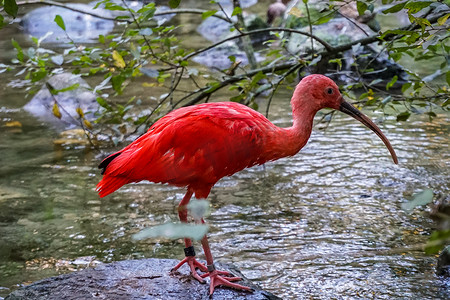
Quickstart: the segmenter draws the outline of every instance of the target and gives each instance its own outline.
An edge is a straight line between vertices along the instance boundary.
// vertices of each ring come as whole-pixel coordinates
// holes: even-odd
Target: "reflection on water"
[[[449,187],[449,145],[448,116],[440,115],[432,124],[425,118],[417,117],[409,123],[396,123],[391,119],[380,125],[396,149],[400,162],[399,167],[393,164],[387,150],[375,135],[351,119],[339,114],[325,130],[316,128],[309,143],[298,155],[243,171],[218,183],[211,193],[212,214],[208,219],[213,253],[218,261],[235,263],[246,276],[270,291],[286,299],[373,298],[442,299],[450,297],[449,284],[434,275],[434,257],[425,256],[420,247],[427,239],[433,224],[417,210],[411,216],[400,209],[400,204],[414,193],[425,188],[432,188],[437,195],[447,195]],[[0,149],[0,296],[4,296],[19,285],[49,276],[105,262],[142,257],[183,258],[182,241],[150,240],[133,242],[130,236],[145,227],[177,220],[176,206],[183,196],[183,189],[146,183],[127,185],[106,199],[99,199],[93,188],[101,177],[96,167],[102,155],[74,147],[65,149],[53,147],[53,140],[57,135],[20,111],[1,108]],[[274,106],[271,118],[279,125],[288,126],[290,118],[287,93]],[[10,120],[19,120],[23,127],[3,127]],[[2,96],[0,107],[15,107]]]

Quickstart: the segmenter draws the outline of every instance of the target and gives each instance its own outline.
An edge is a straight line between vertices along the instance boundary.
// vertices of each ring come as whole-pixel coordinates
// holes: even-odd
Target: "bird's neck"
[[[299,152],[306,144],[311,134],[313,124],[313,120],[317,110],[309,108],[307,105],[302,107],[293,107],[293,126],[286,128],[281,128],[277,127],[277,130],[273,133],[273,137],[270,141],[272,152],[269,160],[275,160],[283,157],[292,156]]]

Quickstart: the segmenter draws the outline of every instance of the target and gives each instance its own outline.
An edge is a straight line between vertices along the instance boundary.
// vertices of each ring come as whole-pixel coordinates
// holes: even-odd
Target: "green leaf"
[[[428,7],[429,6],[435,2],[431,1],[408,1],[407,3],[406,1],[404,8],[408,9],[409,11],[409,13],[413,14],[418,12],[424,8]]]
[[[182,0],[169,0],[169,4],[170,8],[172,8],[173,9],[178,7],[181,1]]]
[[[410,112],[406,111],[404,112],[403,112],[397,115],[397,121],[406,121],[409,117],[411,115]]]
[[[234,15],[242,14],[242,8],[240,7],[235,7],[233,11],[231,16],[236,16]]]
[[[362,16],[368,7],[366,3],[365,2],[357,1],[356,6],[357,6],[357,10],[359,15]]]
[[[66,29],[64,21],[60,15],[56,15],[54,19],[54,20],[59,27],[65,31],[66,31]]]
[[[106,101],[106,100],[101,97],[97,97],[97,99],[96,100],[99,105],[107,109],[110,109],[111,108],[109,104]]]
[[[136,234],[133,235],[133,239],[138,240],[149,238],[153,238],[160,237],[172,239],[187,238],[195,240],[201,240],[205,235],[208,231],[208,225],[202,224],[196,224],[174,223],[165,223],[167,224],[160,225],[145,229]]]
[[[18,11],[18,7],[15,0],[4,0],[4,9],[6,13],[14,18],[18,17],[17,16]]]
[[[396,74],[392,79],[391,81],[386,84],[386,90],[390,90],[388,89],[390,88],[394,85],[398,78],[398,77]]]
[[[412,84],[411,82],[406,82],[408,83],[403,84],[401,89],[403,93],[408,89],[410,88]]]
[[[438,252],[442,247],[449,243],[450,239],[450,229],[446,229],[448,230],[435,231],[432,233],[429,240],[425,246],[425,250],[424,248],[426,254],[434,254]],[[447,249],[447,251],[449,251],[447,248],[450,246],[447,246],[447,247],[444,251]]]
[[[58,93],[62,92],[71,91],[76,89],[81,85],[78,83],[76,83],[68,87],[57,90]]]
[[[105,3],[105,9],[113,11],[126,11],[127,9],[119,5],[109,2]]]
[[[21,62],[25,61],[24,60],[24,56],[23,51],[19,44],[18,43],[18,42],[13,39],[11,41],[14,47],[16,48],[17,52],[17,59]]]
[[[207,11],[203,13],[202,14],[202,19],[206,19],[211,16],[215,14],[218,11],[216,10],[209,10],[211,11]]]
[[[218,89],[220,86],[221,88],[221,83],[219,82],[213,82],[209,84],[211,86],[206,90],[203,92],[207,94],[209,93],[212,93]]]
[[[333,14],[327,14],[321,17],[316,21],[314,23],[315,25],[319,25],[322,24],[327,23],[336,16]]]
[[[47,75],[47,71],[43,70],[38,70],[40,71],[36,71],[32,72],[31,77],[32,82],[36,82],[42,79]]]
[[[261,72],[256,73],[252,79],[251,85],[254,86],[261,80],[267,78],[267,75],[260,71]]]
[[[431,203],[433,199],[433,190],[431,189],[426,189],[414,195],[410,202],[402,203],[401,207],[405,210],[405,211],[410,212],[416,207],[425,205]]]
[[[331,59],[330,58],[329,63],[337,63],[339,67],[339,71],[342,67],[342,60],[341,58],[337,58],[335,59]]]
[[[446,74],[446,81],[449,86],[450,86],[450,71],[447,71]]]
[[[111,78],[111,80],[112,86],[114,90],[120,94],[122,91],[122,84],[125,80],[125,77],[120,75],[118,75]]]
[[[398,4],[397,4],[387,9],[382,11],[383,14],[394,13],[398,12],[402,9],[403,9],[405,5],[408,2],[403,2]]]
[[[142,21],[146,21],[152,18],[153,18],[155,11],[156,13],[156,9],[155,7],[151,7],[146,10],[145,11],[142,15]],[[153,4],[155,3],[150,3]]]
[[[440,26],[443,26],[447,20],[450,16],[450,14],[447,14],[438,19],[438,21],[437,21]]]

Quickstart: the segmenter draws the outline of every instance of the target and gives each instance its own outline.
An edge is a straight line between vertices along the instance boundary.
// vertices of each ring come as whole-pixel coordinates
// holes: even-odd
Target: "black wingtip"
[[[102,169],[101,174],[103,175],[105,173],[106,169],[110,162],[114,160],[115,158],[121,154],[121,152],[118,152],[111,155],[106,158],[99,164],[98,168],[101,169]]]

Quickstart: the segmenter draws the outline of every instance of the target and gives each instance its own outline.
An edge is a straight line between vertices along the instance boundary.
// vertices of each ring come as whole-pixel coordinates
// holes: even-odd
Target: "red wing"
[[[230,111],[228,107],[214,107],[214,111],[210,110],[211,106],[200,105],[192,109],[183,109],[176,111],[178,115],[170,114],[156,123],[147,133],[125,148],[108,164],[103,181],[108,177],[115,177],[116,185],[146,180],[171,184],[181,186],[190,186],[196,189],[203,189],[209,193],[209,189],[221,178],[235,173],[245,168],[259,163],[264,137],[260,122],[265,123],[265,118],[259,120],[259,114],[245,107],[245,113]],[[242,109],[240,105],[232,104],[237,108]],[[123,178],[119,183],[118,178]],[[209,111],[202,110],[203,107]],[[256,119],[254,113],[258,114]],[[127,182],[123,181],[126,177]]]

